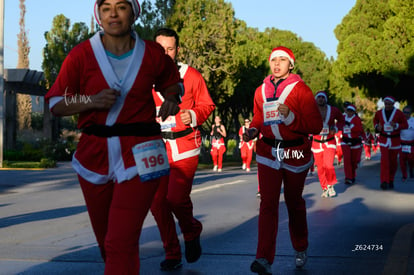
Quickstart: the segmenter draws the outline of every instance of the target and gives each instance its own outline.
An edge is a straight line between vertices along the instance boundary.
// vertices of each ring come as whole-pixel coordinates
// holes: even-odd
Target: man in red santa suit
[[[369,128],[365,131],[363,138],[363,146],[366,160],[370,160],[371,158],[371,152],[374,142],[374,136],[371,132]]]
[[[341,147],[342,147],[344,163],[345,180],[345,184],[350,184],[355,183],[356,174],[356,170],[359,164],[361,159],[362,147],[362,141],[363,129],[361,120],[356,113],[356,108],[354,104],[349,104],[346,108],[344,118],[345,116],[345,125],[343,126]]]
[[[376,112],[373,121],[375,131],[379,132],[379,136],[378,141],[380,146],[381,158],[381,169],[380,174],[381,182],[380,186],[383,190],[394,188],[394,179],[397,168],[397,160],[398,154],[401,148],[400,131],[409,127],[404,115],[401,111],[394,107],[395,98],[391,96],[384,97],[384,108]]]
[[[162,135],[166,144],[168,158],[170,165],[170,175],[162,178],[161,183],[152,205],[151,210],[158,225],[166,254],[165,260],[160,263],[161,270],[174,270],[182,267],[180,243],[177,236],[173,214],[177,218],[185,243],[185,256],[188,263],[196,262],[201,254],[200,236],[202,229],[202,223],[193,217],[193,205],[190,197],[193,181],[198,164],[201,142],[201,136],[198,127],[204,123],[213,111],[215,107],[202,76],[195,68],[177,61],[177,56],[179,49],[179,37],[175,31],[171,29],[164,28],[157,31],[154,39],[165,49],[165,53],[171,57],[177,64],[184,86],[184,93],[181,98],[180,110],[177,115],[168,117],[165,121],[159,121],[161,125]],[[160,93],[153,90],[154,99],[158,108],[162,105],[164,98]]]
[[[67,116],[78,114],[78,128],[83,130],[72,161],[72,165],[78,176],[91,222],[105,265],[105,275],[139,274],[139,239],[142,226],[160,182],[160,176],[169,172],[165,147],[160,132],[160,127],[155,118],[155,106],[151,91],[154,86],[161,92],[166,99],[159,112],[163,120],[178,112],[178,95],[181,90],[181,83],[178,71],[174,63],[156,42],[142,40],[132,27],[140,12],[138,0],[96,0],[95,5],[95,17],[103,30],[73,48],[65,59],[55,82],[45,97],[53,114],[57,116]]]
[[[344,122],[344,117],[339,109],[331,105],[327,104],[327,95],[325,91],[320,91],[316,93],[315,98],[322,116],[323,122],[323,126],[322,131],[318,134],[313,136],[312,149],[315,160],[315,164],[317,167],[317,171],[322,191],[321,197],[334,197],[336,194],[334,187],[337,181],[334,165],[334,161],[336,152],[336,144],[335,133],[340,129],[342,129]]]
[[[250,271],[261,274],[271,274],[271,265],[274,260],[278,227],[279,199],[282,185],[289,218],[289,228],[292,244],[295,251],[295,264],[297,268],[302,268],[305,264],[307,259],[308,235],[306,212],[306,203],[302,196],[306,177],[313,160],[310,141],[307,135],[320,133],[323,123],[320,113],[311,90],[298,75],[290,72],[294,67],[295,58],[293,52],[288,48],[281,46],[273,49],[269,57],[269,62],[271,73],[255,91],[254,102],[254,114],[250,128],[243,136],[244,140],[248,141],[261,135],[257,142],[256,149],[256,157],[261,198],[259,214],[258,239],[256,258],[251,265]]]
[[[245,122],[244,126],[242,126],[239,130],[240,143],[239,146],[240,151],[242,160],[242,169],[247,171],[248,172],[249,172],[251,168],[251,164],[255,142],[255,140],[251,140],[248,142],[243,141],[243,133],[245,133],[250,126],[250,121],[247,117],[244,122]]]
[[[401,151],[399,155],[400,165],[401,170],[402,174],[402,181],[406,183],[408,175],[407,172],[407,167],[409,171],[410,178],[414,178],[413,168],[414,170],[414,117],[411,117],[412,111],[412,106],[407,106],[403,108],[403,113],[407,119],[408,127],[407,129],[401,130],[400,136],[401,140]]]

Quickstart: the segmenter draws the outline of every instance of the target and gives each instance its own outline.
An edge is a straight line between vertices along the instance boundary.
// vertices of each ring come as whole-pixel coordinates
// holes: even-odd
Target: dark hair
[[[179,37],[177,33],[173,29],[165,28],[162,28],[158,29],[154,36],[154,42],[158,36],[174,37],[176,40],[176,45],[178,48],[179,44]]]

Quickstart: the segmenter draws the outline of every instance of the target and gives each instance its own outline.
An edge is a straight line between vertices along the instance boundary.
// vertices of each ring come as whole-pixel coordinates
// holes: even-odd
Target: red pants
[[[157,192],[151,207],[152,213],[157,223],[166,253],[166,259],[181,259],[181,250],[176,231],[175,222],[172,214],[176,217],[185,241],[189,241],[194,239],[199,236],[202,230],[202,224],[193,217],[193,206],[190,195],[194,178],[198,163],[198,156],[194,156],[186,159],[170,163],[170,175],[162,178],[160,186]]]
[[[407,164],[410,171],[413,171],[414,167],[414,152],[412,151],[410,152],[412,153],[407,153],[400,151],[399,158],[402,175],[403,178],[408,178],[407,171]],[[413,150],[414,149],[413,145],[411,148],[411,150]]]
[[[334,166],[334,162],[336,151],[336,149],[332,148],[325,148],[322,152],[316,153],[314,153],[315,164],[317,167],[317,171],[321,187],[323,190],[328,188],[328,185],[333,185],[337,183],[336,175]]]
[[[140,262],[139,261],[139,240],[144,220],[150,208],[153,197],[155,194],[159,184],[159,179],[142,183],[137,176],[120,184],[112,182],[99,185],[93,184],[78,176],[85,200],[92,226],[94,232],[103,258],[105,262],[105,275],[131,274],[135,275],[139,273]]]
[[[258,173],[261,197],[258,230],[258,241],[256,258],[266,258],[271,265],[273,263],[276,249],[276,242],[278,229],[279,209],[279,203],[282,181],[284,185],[284,196],[289,218],[289,229],[291,241],[294,249],[298,251],[303,251],[307,249],[308,245],[308,233],[306,213],[306,201],[302,198],[302,194],[308,170],[298,173],[294,173],[284,169],[276,170],[262,164],[258,164]]]
[[[371,157],[371,145],[365,145],[364,143],[363,148],[364,146],[365,158],[366,158],[370,159]]]
[[[362,147],[354,148],[349,147],[351,146],[345,145],[341,145],[342,149],[344,162],[344,166],[345,178],[348,179],[354,180],[356,177],[356,169],[357,169],[361,159]]]
[[[342,162],[343,154],[343,153],[341,145],[337,145],[336,148],[336,156],[339,164],[340,163]]]
[[[246,164],[246,168],[249,169],[251,168],[251,164],[253,153],[253,148],[249,149],[247,145],[245,145],[241,147],[240,150],[242,161],[243,164]]]
[[[213,161],[214,166],[218,166],[218,169],[222,169],[223,157],[224,152],[225,154],[226,148],[225,146],[220,146],[220,147],[218,150],[217,147],[213,146],[211,150],[211,154]]]
[[[381,170],[380,173],[381,183],[384,182],[389,183],[394,181],[394,179],[397,169],[397,159],[400,149],[390,149],[382,146],[380,147],[381,157],[381,162],[380,166]]]

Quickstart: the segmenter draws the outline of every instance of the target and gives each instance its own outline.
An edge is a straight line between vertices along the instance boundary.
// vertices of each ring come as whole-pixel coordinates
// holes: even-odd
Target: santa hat
[[[395,103],[395,98],[391,96],[386,96],[383,101],[386,101],[387,100],[391,102],[391,103]]]
[[[132,7],[134,15],[134,21],[137,19],[140,14],[141,10],[138,0],[125,0],[125,1],[130,3]],[[101,25],[101,21],[99,15],[99,5],[103,3],[106,0],[96,0],[94,8],[94,15],[96,20],[99,25]]]
[[[281,46],[280,46],[273,49],[269,57],[269,61],[276,57],[287,57],[292,65],[294,66],[295,58],[293,52],[288,48]]]
[[[315,96],[315,100],[318,96],[323,96],[327,102],[328,100],[328,99],[327,95],[325,91],[318,91]]]
[[[352,110],[352,111],[356,112],[356,108],[354,104],[350,104],[345,108],[348,110]]]

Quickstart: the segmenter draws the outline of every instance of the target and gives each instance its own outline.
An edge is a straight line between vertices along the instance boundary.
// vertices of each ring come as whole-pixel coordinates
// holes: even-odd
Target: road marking
[[[192,194],[209,190],[215,189],[229,185],[241,184],[242,183],[246,182],[246,180],[236,180],[236,181],[225,183],[220,184],[216,184],[209,186],[201,188],[195,189],[192,190]]]

